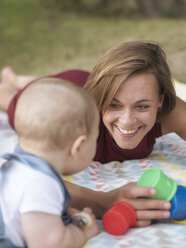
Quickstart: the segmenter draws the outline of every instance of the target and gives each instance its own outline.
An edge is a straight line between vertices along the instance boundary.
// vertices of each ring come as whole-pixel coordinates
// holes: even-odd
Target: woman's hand
[[[144,197],[152,196],[156,194],[156,189],[149,187],[140,187],[135,183],[129,183],[119,188],[106,192],[100,191],[96,191],[76,185],[66,182],[65,183],[69,190],[72,196],[71,206],[77,209],[82,209],[86,206],[91,208],[95,214],[97,218],[102,218],[103,214],[108,210],[113,203],[119,201],[123,201],[129,203],[135,210],[137,215],[137,219],[136,226],[141,227],[147,226],[151,224],[152,219],[161,219],[168,218],[170,215],[169,209],[170,211],[171,206],[170,202],[162,200],[154,199],[148,199]]]
[[[149,187],[140,187],[135,183],[129,183],[129,184],[113,190],[109,192],[106,192],[107,196],[107,199],[110,198],[110,205],[115,202],[119,201],[123,201],[128,203],[129,204],[134,208],[136,212],[137,218],[136,226],[141,227],[147,226],[151,224],[152,219],[162,219],[167,218],[171,215],[170,214],[171,203],[167,201],[155,199],[149,199],[144,197],[147,197],[152,196],[156,194],[156,189]]]

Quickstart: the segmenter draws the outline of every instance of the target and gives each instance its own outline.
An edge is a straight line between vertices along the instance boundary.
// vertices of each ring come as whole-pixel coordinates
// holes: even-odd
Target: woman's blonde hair
[[[123,82],[130,76],[136,73],[149,72],[155,75],[158,82],[159,91],[159,95],[164,94],[164,100],[163,105],[161,110],[158,114],[158,119],[160,120],[162,116],[169,113],[175,106],[176,96],[175,91],[173,85],[173,81],[168,64],[166,60],[166,55],[164,51],[157,43],[142,41],[133,41],[129,42],[123,43],[112,48],[108,51],[105,54],[98,62],[93,69],[89,77],[87,82],[84,87],[95,99],[99,110],[103,113],[107,110],[117,91]]]
[[[41,141],[49,146],[63,148],[78,135],[84,134],[88,136],[91,132],[93,123],[96,116],[96,104],[92,96],[91,96],[83,89],[69,82],[60,79],[52,78],[42,78],[29,85],[23,92],[20,97],[16,106],[15,115],[15,129],[20,139],[21,138],[33,141]]]

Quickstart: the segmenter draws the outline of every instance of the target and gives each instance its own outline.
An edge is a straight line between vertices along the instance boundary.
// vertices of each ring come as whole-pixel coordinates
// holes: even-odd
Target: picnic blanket
[[[172,133],[159,138],[158,138],[152,153],[147,157],[143,159],[126,161],[121,163],[116,161],[111,162],[106,164],[102,164],[98,162],[92,162],[86,170],[66,178],[68,180],[76,184],[96,190],[107,191],[118,187],[124,185],[129,182],[137,181],[144,171],[151,167],[156,167],[161,169],[165,173],[176,180],[178,184],[186,184],[186,142],[181,139],[177,135]],[[186,225],[173,223],[169,221],[164,221],[156,223],[144,228],[133,228],[128,230],[124,235],[118,236],[114,236],[109,234],[103,229],[101,220],[98,220],[101,230],[100,234],[92,238],[85,244],[83,248],[106,248],[110,247],[115,248],[144,248],[148,247],[155,248],[171,248],[173,247],[186,248]],[[12,152],[18,140],[16,133],[11,128],[8,123],[8,119],[6,113],[0,111],[0,152]],[[186,100],[186,85],[176,82],[176,90],[179,96],[185,100]],[[3,160],[0,160],[1,164]]]

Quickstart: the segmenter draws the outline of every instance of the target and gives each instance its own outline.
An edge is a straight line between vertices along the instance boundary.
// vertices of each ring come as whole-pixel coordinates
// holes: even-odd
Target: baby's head
[[[84,135],[88,140],[91,136],[91,142],[96,144],[96,142],[98,131],[99,116],[95,101],[85,90],[69,82],[54,78],[42,78],[31,84],[23,91],[16,106],[15,117],[15,129],[19,137],[20,142],[35,145],[42,144],[42,149],[46,151],[51,150],[59,149],[62,151],[78,137]],[[92,133],[95,135],[96,137],[92,137]],[[93,151],[91,156],[94,156]]]

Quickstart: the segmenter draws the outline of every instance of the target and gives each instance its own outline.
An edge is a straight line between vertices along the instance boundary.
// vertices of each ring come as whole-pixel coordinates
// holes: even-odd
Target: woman
[[[137,159],[142,158],[151,153],[156,138],[160,136],[171,132],[175,132],[186,141],[186,103],[176,97],[172,81],[172,77],[167,63],[165,53],[159,45],[151,42],[135,41],[122,44],[112,48],[100,59],[89,76],[87,81],[83,87],[93,95],[96,101],[101,114],[100,132],[95,160],[104,163],[115,160],[123,161],[129,159]],[[132,205],[135,209],[137,214],[137,226],[145,226],[150,224],[152,219],[169,218],[171,205],[168,201],[153,199],[146,199],[142,198],[156,194],[155,189],[147,187],[137,187],[135,183],[130,183],[124,186],[109,192],[97,192],[68,183],[66,184],[72,196],[72,206],[78,208],[83,208],[85,204],[93,209],[97,217],[101,217],[113,202],[120,200],[125,201]],[[12,73],[11,77],[6,75],[5,69],[2,73],[5,81],[9,83],[6,87],[16,86],[20,87],[18,82],[22,81],[21,87],[28,83],[26,78],[17,76]],[[10,101],[15,94],[14,87],[8,89],[2,87],[0,94],[4,91],[7,95],[7,102],[4,108],[6,110]],[[13,114],[17,100],[19,96],[19,92],[9,106],[9,117],[13,118]],[[64,78],[64,72],[54,76]]]

